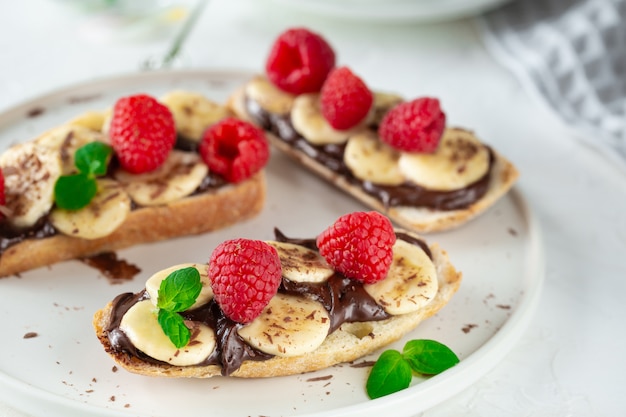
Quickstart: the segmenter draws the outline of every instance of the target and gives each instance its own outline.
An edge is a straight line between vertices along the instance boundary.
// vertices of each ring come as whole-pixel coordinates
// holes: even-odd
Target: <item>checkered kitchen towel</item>
[[[605,153],[626,166],[626,0],[517,0],[482,17],[480,22],[488,49],[546,101],[575,131]]]

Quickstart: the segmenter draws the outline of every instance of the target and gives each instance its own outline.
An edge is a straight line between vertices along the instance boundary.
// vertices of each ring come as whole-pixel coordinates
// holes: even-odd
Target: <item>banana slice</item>
[[[105,111],[89,111],[82,114],[72,119],[67,123],[68,125],[84,127],[95,131],[102,132],[106,121],[109,117],[110,110]]]
[[[62,165],[59,152],[45,147],[38,146],[33,142],[15,145],[5,151],[0,158],[0,163],[5,179],[5,192],[7,221],[16,228],[27,228],[33,226],[38,220],[49,212],[54,202],[54,186],[62,171]]]
[[[354,176],[362,180],[378,184],[395,186],[405,182],[405,178],[398,166],[398,161],[400,157],[400,153],[393,148],[379,140],[375,134],[370,132],[362,132],[349,137],[344,153],[344,161]]]
[[[192,92],[178,90],[171,92],[160,98],[160,101],[169,108],[174,118],[176,127],[178,133],[185,138],[195,142],[201,142],[204,131],[210,126],[222,119],[230,115],[229,110],[225,107],[208,99],[200,94]]]
[[[64,175],[76,172],[74,161],[74,156],[78,148],[82,147],[88,143],[97,141],[104,142],[108,141],[107,136],[99,132],[83,126],[75,125],[65,125],[48,132],[35,141],[37,145],[44,146],[59,152],[63,166],[62,173]]]
[[[274,247],[277,251],[281,262],[282,270],[282,275],[292,281],[315,283],[325,282],[328,278],[334,274],[334,270],[329,266],[325,260],[319,253],[299,245],[273,241],[267,241],[268,244]]]
[[[101,132],[107,136],[108,137],[109,137],[110,125],[112,118],[113,111],[114,110],[110,109],[105,112],[105,114],[104,119],[102,123]]]
[[[348,138],[358,132],[363,125],[360,124],[351,129],[342,131],[334,129],[326,120],[320,111],[319,94],[303,94],[296,97],[293,103],[291,114],[291,121],[294,129],[308,141],[314,145],[337,144],[342,144],[346,142]]]
[[[420,247],[399,239],[395,243],[393,249],[393,260],[387,278],[374,284],[365,284],[364,288],[369,295],[390,314],[399,315],[414,312],[426,305],[436,296],[438,288],[437,273],[436,268],[430,258]]]
[[[256,103],[264,110],[272,114],[285,115],[291,110],[295,97],[294,95],[284,92],[272,84],[267,78],[259,76],[252,79],[245,87],[245,95]]]
[[[97,179],[98,192],[89,205],[79,210],[71,211],[56,207],[51,211],[49,219],[52,225],[63,234],[84,239],[95,239],[109,235],[114,231],[124,222],[131,210],[131,200],[118,182],[110,179]]]
[[[421,186],[435,190],[448,191],[463,188],[480,179],[489,170],[489,151],[471,132],[459,129],[447,129],[442,137],[437,149],[434,153],[403,153],[400,157],[398,164],[401,171],[407,179]]]
[[[146,290],[150,296],[152,303],[156,306],[158,295],[158,291],[162,281],[166,278],[173,272],[177,270],[189,267],[193,267],[197,269],[200,274],[202,285],[202,289],[196,301],[189,309],[190,310],[197,308],[211,301],[213,297],[213,293],[211,287],[208,275],[208,264],[188,263],[184,263],[167,268],[152,275],[147,281],[145,286]]]
[[[381,92],[373,92],[374,98],[373,106],[373,111],[369,113],[368,122],[369,125],[379,125],[382,119],[387,112],[396,105],[404,101],[403,97],[393,93]]]
[[[277,293],[259,316],[250,323],[240,328],[237,333],[248,343],[263,352],[282,357],[286,357],[302,355],[314,350],[322,344],[328,334],[330,327],[330,319],[328,313],[320,303],[300,297]]]
[[[123,184],[126,191],[134,202],[142,206],[164,205],[170,202],[179,200],[191,194],[196,190],[208,173],[208,168],[197,153],[173,150],[163,165],[151,172],[143,174],[132,174],[122,169],[115,170],[114,177]]]
[[[191,328],[192,338],[188,345],[180,349],[176,348],[165,334],[158,322],[155,306],[148,299],[139,302],[129,309],[123,317],[120,324],[120,328],[126,335],[134,346],[152,358],[177,366],[188,366],[198,364],[208,358],[215,348],[216,344],[215,334],[211,328],[203,324],[195,322],[186,322],[187,326]]]

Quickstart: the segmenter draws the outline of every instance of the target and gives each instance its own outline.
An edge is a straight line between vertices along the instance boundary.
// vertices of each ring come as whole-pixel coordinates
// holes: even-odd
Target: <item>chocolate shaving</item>
[[[370,367],[374,366],[375,362],[376,361],[364,361],[356,363],[352,363],[349,365],[353,368],[361,368]]]
[[[318,377],[310,378],[305,381],[310,382],[324,381],[329,380],[333,378],[333,375],[325,375],[327,376],[322,376]]]
[[[467,334],[474,328],[478,327],[478,325],[476,324],[468,324],[462,328],[462,331],[466,334]]]
[[[37,108],[30,109],[27,113],[27,117],[30,118],[34,118],[39,116],[45,113],[45,109],[41,107],[35,107]]]

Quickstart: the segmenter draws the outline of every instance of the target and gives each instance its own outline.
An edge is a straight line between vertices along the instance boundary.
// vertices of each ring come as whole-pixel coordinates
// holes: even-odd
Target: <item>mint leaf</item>
[[[401,390],[407,388],[410,384],[412,377],[411,367],[404,359],[401,353],[395,350],[387,350],[382,353],[371,370],[366,385],[367,394],[372,399],[378,398]]]
[[[186,310],[194,304],[202,288],[202,284],[199,271],[194,267],[187,267],[175,271],[169,274],[161,283],[157,295],[158,321],[162,329],[176,347],[180,348],[185,346],[189,343],[191,335],[189,329],[185,326],[183,318],[177,313]]]
[[[458,363],[459,359],[453,351],[445,345],[433,340],[414,340],[407,342],[403,350],[403,356],[415,372],[425,375],[436,375],[450,368]]]
[[[175,312],[159,309],[157,318],[161,327],[170,340],[177,348],[181,348],[187,345],[190,341],[191,333],[185,324],[183,318]]]
[[[86,174],[90,174],[93,176],[101,176],[106,174],[109,161],[110,161],[113,151],[112,147],[110,145],[98,141],[94,142],[91,142],[81,147],[75,152],[74,163],[79,172]]]
[[[157,307],[161,309],[168,310],[174,312],[178,312],[186,310],[194,304],[202,288],[202,285],[199,272],[195,267],[187,267],[173,272],[165,279],[161,282],[158,293],[157,302]]]
[[[90,203],[97,193],[97,187],[96,176],[106,175],[107,167],[113,153],[113,149],[110,145],[99,142],[91,142],[77,149],[74,156],[74,164],[78,171],[78,174],[65,175],[61,176],[55,184],[54,193],[55,201],[58,207],[69,210],[77,210],[85,207]]]
[[[58,207],[68,210],[78,210],[88,205],[97,192],[97,184],[94,179],[82,173],[71,175],[61,176],[55,184],[54,191],[56,203]]]
[[[408,387],[412,379],[413,371],[426,376],[438,374],[450,368],[458,363],[459,359],[453,351],[446,346],[436,341],[423,339],[424,340],[412,340],[406,343],[402,353],[395,350],[384,351],[371,369],[366,385],[367,394],[372,399],[378,398],[399,391]]]

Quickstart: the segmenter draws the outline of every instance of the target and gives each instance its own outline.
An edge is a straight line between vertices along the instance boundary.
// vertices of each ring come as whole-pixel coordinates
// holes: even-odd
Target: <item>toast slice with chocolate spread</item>
[[[0,195],[0,278],[67,260],[87,257],[140,244],[207,232],[249,219],[259,213],[264,205],[266,192],[263,166],[267,161],[269,150],[264,133],[247,122],[236,120],[227,108],[193,92],[173,91],[158,100],[143,94],[119,98],[113,110],[88,112],[46,132],[33,140],[11,146],[0,155],[0,170],[4,186]],[[246,125],[251,136],[240,140],[250,140],[257,144],[255,157],[246,159],[255,166],[245,167],[242,172],[227,171],[238,154],[221,159],[222,172],[210,166],[218,156],[200,154],[201,146],[209,148],[203,134],[224,123]],[[211,141],[223,140],[212,136]]]
[[[491,207],[511,189],[519,175],[513,163],[494,148],[484,143],[470,130],[448,126],[438,99],[423,96],[409,101],[399,95],[370,90],[363,80],[347,67],[336,67],[334,51],[323,37],[306,29],[290,29],[280,35],[273,44],[267,59],[265,73],[254,77],[230,95],[228,105],[235,114],[258,125],[267,131],[274,147],[284,152],[303,166],[368,206],[386,214],[401,226],[422,233],[446,230],[460,226]],[[300,61],[290,59],[295,54],[301,56]]]
[[[298,374],[323,369],[339,363],[352,361],[369,354],[403,337],[447,304],[460,286],[461,273],[454,268],[445,251],[436,244],[427,244],[419,235],[400,229],[392,230],[395,236],[388,268],[378,281],[365,283],[358,278],[350,278],[329,264],[321,254],[315,239],[288,239],[278,231],[275,241],[261,242],[275,249],[281,266],[278,289],[259,313],[244,323],[231,319],[232,310],[219,296],[217,258],[214,252],[208,264],[189,263],[177,265],[154,274],[140,292],[122,294],[95,313],[93,321],[95,332],[105,350],[117,364],[134,373],[149,376],[207,378],[220,375],[247,378],[269,377]],[[200,276],[202,289],[192,306],[178,313],[191,333],[189,343],[177,348],[159,323],[161,299],[166,297],[162,284],[184,270]],[[246,242],[237,240],[237,247],[245,246]]]

